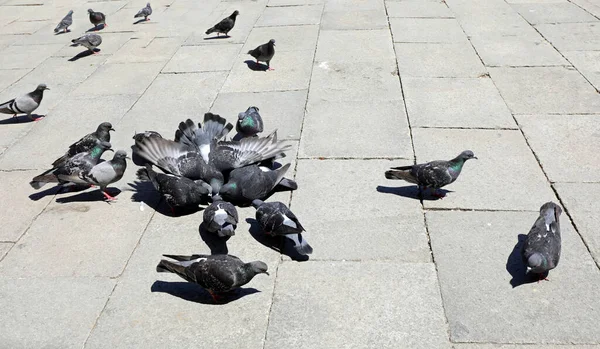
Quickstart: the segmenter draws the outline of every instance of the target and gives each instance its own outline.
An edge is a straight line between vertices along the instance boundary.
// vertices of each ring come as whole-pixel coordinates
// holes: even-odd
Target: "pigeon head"
[[[39,84],[36,89],[36,90],[40,91],[49,90],[49,89],[46,84]]]
[[[91,14],[95,12],[91,9],[86,10],[89,11],[87,12]]]
[[[147,3],[146,7],[151,7],[150,4],[151,3]]]
[[[239,15],[239,11],[237,10],[235,10],[230,16],[230,18],[235,18]]]
[[[102,131],[106,132],[111,131],[115,131],[113,128],[111,123],[107,122],[102,122],[98,127],[98,131]]]
[[[73,14],[73,10],[70,10],[68,13],[68,15],[72,15]]]
[[[246,265],[250,270],[256,274],[260,274],[263,273],[269,275],[268,271],[268,267],[265,262],[259,261],[255,261],[251,262],[246,264]]]
[[[162,138],[162,137],[158,132],[152,131],[144,131],[146,132],[136,133],[134,134],[133,139],[134,139],[136,143],[142,142],[144,139],[149,138]]]
[[[270,39],[268,43],[274,46],[275,46],[275,40],[274,39]]]
[[[466,150],[459,154],[457,158],[462,160],[465,161],[471,159],[477,159],[477,158],[472,151],[468,150]]]
[[[206,195],[212,192],[212,187],[207,183],[201,180],[195,180],[194,183],[198,186],[192,187],[192,191],[193,193],[197,193],[201,195]]]
[[[238,114],[238,119],[241,120],[242,120],[247,116],[252,113],[258,113],[259,109],[258,107],[252,106],[248,108],[247,109],[247,110]]]
[[[220,178],[212,178],[210,181],[210,186],[212,189],[212,194],[214,195],[222,192],[224,185],[223,187],[223,183],[224,181],[222,177]]]
[[[526,273],[540,273],[545,271],[546,261],[543,255],[539,253],[535,253],[530,256],[529,257],[527,261],[527,269]]]
[[[263,201],[258,199],[254,199],[252,202],[252,206],[257,209],[263,204],[265,203]]]
[[[240,196],[240,189],[237,183],[233,182],[229,182],[221,187],[218,193],[228,197],[231,198],[236,198]]]
[[[123,150],[119,150],[114,154],[113,159],[114,160],[128,159],[127,153]]]

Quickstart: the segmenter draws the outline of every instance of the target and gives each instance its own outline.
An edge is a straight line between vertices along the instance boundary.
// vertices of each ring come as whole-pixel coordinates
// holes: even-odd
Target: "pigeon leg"
[[[42,117],[38,117],[32,120],[35,121],[36,121],[36,122],[41,120],[44,118]]]
[[[433,196],[439,198],[439,199],[443,199],[446,195],[445,193],[441,192],[440,192],[436,189],[434,189],[432,193]]]
[[[273,69],[275,68],[271,68],[270,65],[270,61],[267,62],[267,67],[269,71],[275,70]]]
[[[116,200],[116,198],[109,195],[105,190],[101,190],[101,191],[105,197],[107,201],[112,201]]]
[[[146,20],[147,21],[149,21],[151,19],[147,17]]]
[[[220,297],[216,294],[213,292],[209,290],[209,292],[211,296],[212,297],[214,302],[217,303],[220,301]]]

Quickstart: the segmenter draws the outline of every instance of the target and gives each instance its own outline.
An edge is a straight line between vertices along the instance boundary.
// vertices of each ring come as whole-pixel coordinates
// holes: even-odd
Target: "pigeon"
[[[150,138],[162,138],[161,134],[157,132],[153,131],[144,131],[146,132],[134,133],[133,137],[135,144],[132,148],[133,151],[132,155],[132,159],[133,163],[139,166],[144,166],[149,163],[144,159],[139,156],[135,151],[135,150],[145,139]]]
[[[275,53],[275,40],[271,38],[268,43],[263,44],[252,50],[248,51],[248,54],[252,56],[256,59],[258,65],[260,61],[266,62],[268,70],[275,70],[270,67],[270,63]]]
[[[126,159],[128,158],[126,152],[122,150],[118,150],[114,155],[113,159],[99,163],[88,171],[82,172],[80,174],[80,178],[87,183],[91,185],[99,186],[102,193],[108,201],[112,201],[116,199],[108,194],[106,190],[107,186],[120,180],[123,176],[127,166]]]
[[[64,32],[66,32],[64,33],[71,31],[67,28],[72,25],[73,21],[72,18],[73,10],[70,10],[66,16],[59,23],[54,30],[55,33]]]
[[[98,164],[103,153],[111,148],[111,144],[107,142],[99,142],[90,150],[88,152],[76,154],[60,165],[49,170],[33,178],[30,184],[34,189],[39,189],[47,183],[59,183],[63,185],[71,183],[82,185],[89,184],[81,178],[81,174],[91,171],[94,166]]]
[[[133,17],[136,18],[144,17],[145,20],[149,22],[150,18],[148,18],[152,13],[152,9],[149,2],[145,5],[147,6],[138,11],[138,13]]]
[[[103,13],[99,12],[95,12],[91,9],[88,9],[89,17],[90,21],[94,26],[95,28],[102,24],[106,27],[107,27],[107,25],[105,21],[106,17]]]
[[[234,201],[246,201],[250,202],[256,199],[265,199],[271,192],[282,180],[284,175],[291,165],[289,163],[276,170],[270,170],[266,168],[253,165],[235,169],[229,174],[229,181],[221,187],[220,194],[225,198]]]
[[[83,137],[79,140],[71,145],[70,146],[68,151],[61,157],[55,160],[52,164],[53,167],[57,167],[64,163],[70,158],[77,154],[86,152],[90,150],[100,142],[110,142],[110,131],[115,131],[113,128],[111,123],[107,122],[103,122],[97,127],[96,131],[89,134]]]
[[[434,188],[433,196],[441,198],[446,195],[442,193],[437,194],[437,189],[454,182],[458,177],[466,160],[473,159],[477,159],[471,150],[465,150],[455,158],[449,161],[438,160],[427,163],[408,166],[395,167],[385,172],[386,179],[398,179],[413,183],[425,188]]]
[[[559,217],[562,212],[561,207],[552,202],[548,202],[540,207],[540,215],[530,230],[523,246],[522,253],[523,260],[527,267],[527,273],[538,274],[541,280],[546,273],[557,266],[560,258],[561,248],[561,234],[560,230]]]
[[[236,9],[230,16],[225,18],[222,20],[217,24],[211,28],[207,30],[205,34],[208,35],[212,33],[216,32],[218,36],[222,33],[226,35],[227,38],[228,36],[228,32],[233,29],[233,28],[235,24],[236,18],[239,14],[239,13]]]
[[[233,128],[232,123],[227,123],[226,119],[216,114],[209,113],[205,113],[204,118],[203,125],[199,124],[197,125],[190,119],[180,123],[176,131],[174,141],[196,149],[202,156],[205,161],[209,162],[208,154],[210,153],[213,140],[219,140],[226,136]]]
[[[219,301],[219,294],[231,291],[244,285],[251,281],[255,275],[263,273],[269,275],[267,265],[261,261],[254,261],[249,263],[245,263],[235,256],[222,254],[215,255],[193,255],[189,256],[169,255],[162,255],[175,261],[161,260],[157,266],[157,272],[169,272],[174,273],[189,282],[196,283],[209,292],[215,302]]]
[[[13,117],[15,117],[19,114],[27,114],[31,119],[31,113],[36,110],[39,106],[43,98],[44,91],[50,89],[44,84],[39,84],[35,90],[26,94],[1,104],[0,105],[0,113],[9,114],[13,114]],[[42,120],[42,116],[32,120],[37,121]]]
[[[165,197],[167,203],[174,214],[174,208],[183,208],[192,207],[197,208],[199,204],[205,200],[212,189],[208,184],[200,180],[194,181],[185,177],[155,172],[150,164],[147,164],[146,167],[138,170],[137,175],[138,179],[144,181],[150,181],[156,190]]]
[[[102,38],[100,35],[92,33],[88,33],[78,38],[72,40],[73,46],[80,46],[80,45],[85,47],[94,54],[98,53],[95,51],[96,47],[100,45],[102,42]]]
[[[252,137],[263,131],[263,122],[262,118],[258,112],[259,108],[253,106],[250,107],[244,112],[238,114],[238,120],[236,124],[236,131],[244,137]]]
[[[203,211],[203,223],[209,232],[216,233],[219,237],[234,236],[238,221],[238,214],[235,206],[228,202],[222,200],[222,199],[218,194],[213,197],[213,202]]]

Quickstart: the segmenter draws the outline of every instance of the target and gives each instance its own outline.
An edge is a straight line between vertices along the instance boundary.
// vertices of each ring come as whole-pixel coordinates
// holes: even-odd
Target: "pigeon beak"
[[[269,276],[270,276],[270,275],[266,270],[264,273]]]
[[[471,157],[474,159],[479,159],[475,156]]]
[[[526,270],[526,274],[529,274],[531,272],[532,268],[528,266],[527,266]]]
[[[115,129],[114,128],[110,128],[110,131],[115,131]]]
[[[127,156],[124,158],[131,160],[131,157]]]
[[[50,90],[50,88],[46,87],[45,90]]]

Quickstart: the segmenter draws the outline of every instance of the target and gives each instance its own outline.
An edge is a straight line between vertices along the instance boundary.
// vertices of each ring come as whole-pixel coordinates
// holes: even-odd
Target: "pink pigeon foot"
[[[103,191],[102,192],[105,197],[107,199],[105,200],[112,201],[116,200],[116,198],[109,195],[107,192]]]
[[[146,18],[146,21],[149,21],[150,19],[151,18]]]

